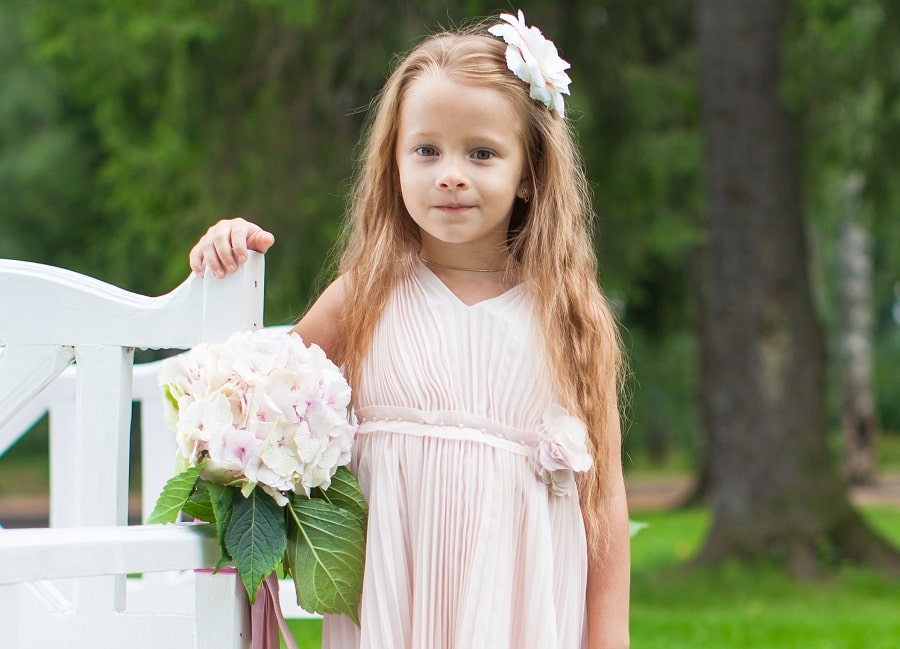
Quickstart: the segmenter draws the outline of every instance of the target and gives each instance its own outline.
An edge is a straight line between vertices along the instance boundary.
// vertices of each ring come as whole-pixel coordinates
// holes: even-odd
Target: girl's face
[[[510,219],[515,198],[522,195],[525,157],[521,128],[512,104],[501,92],[493,89],[462,84],[435,76],[413,81],[400,108],[396,155],[401,190],[405,207],[421,232],[423,253],[448,251],[448,244],[459,253],[497,252],[505,250]]]

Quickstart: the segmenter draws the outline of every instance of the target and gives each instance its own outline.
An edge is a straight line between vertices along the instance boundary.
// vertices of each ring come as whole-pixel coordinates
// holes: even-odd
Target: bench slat
[[[103,575],[122,575],[135,573],[206,568],[216,563],[219,553],[214,526],[208,524],[181,523],[173,525],[148,525],[121,527],[25,529],[0,530],[0,584]]]

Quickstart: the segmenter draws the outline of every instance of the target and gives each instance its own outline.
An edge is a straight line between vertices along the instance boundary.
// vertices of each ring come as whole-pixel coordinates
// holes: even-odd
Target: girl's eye
[[[426,146],[421,146],[416,149],[416,153],[422,156],[433,156],[437,154],[437,152],[435,148],[431,146],[425,145]]]
[[[473,157],[477,160],[485,161],[490,159],[494,157],[494,153],[489,150],[482,149],[474,152]]]

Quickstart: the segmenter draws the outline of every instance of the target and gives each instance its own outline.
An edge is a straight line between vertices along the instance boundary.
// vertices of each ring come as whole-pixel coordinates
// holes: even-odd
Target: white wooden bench
[[[264,270],[263,256],[253,254],[240,272],[223,280],[190,278],[171,293],[155,298],[140,296],[68,271],[24,262],[0,261],[0,455],[44,412],[50,412],[50,529],[0,530],[0,633],[2,649],[121,649],[237,649],[247,647],[249,622],[241,585],[234,575],[192,571],[213,566],[219,553],[210,526],[193,524],[169,526],[127,525],[128,466],[132,398],[142,401],[142,510],[146,518],[164,481],[172,474],[173,434],[163,427],[154,366],[131,368],[134,348],[188,348],[199,343],[220,341],[233,331],[261,326]]]

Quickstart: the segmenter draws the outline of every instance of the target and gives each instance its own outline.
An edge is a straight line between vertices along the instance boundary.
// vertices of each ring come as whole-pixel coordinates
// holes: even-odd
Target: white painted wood
[[[140,525],[116,527],[29,529],[12,529],[3,531],[3,569],[0,573],[0,584],[38,581],[50,577],[55,579],[174,570],[187,570],[205,568],[214,565],[219,556],[214,527],[208,524],[183,523],[176,525]]]
[[[73,454],[69,460],[73,470],[73,481],[62,492],[67,495],[65,507],[73,509],[72,524],[79,527],[127,525],[128,473],[128,457],[130,426],[132,349],[117,346],[79,345],[76,349],[76,413]],[[125,603],[125,572],[106,578],[85,579],[78,583],[77,601],[82,615],[102,617],[103,612],[123,610]],[[66,551],[66,561],[72,560],[72,552]],[[51,504],[58,506],[58,498]]]
[[[198,610],[207,612],[205,616],[150,613],[117,612],[99,618],[84,615],[73,607],[48,613],[43,604],[32,597],[33,584],[17,584],[0,587],[0,610],[4,619],[2,649],[23,647],[45,649],[84,647],[92,649],[175,649],[185,647],[227,649],[247,649],[249,621],[244,600],[237,596],[239,584],[234,575],[204,575],[197,594]]]
[[[201,615],[196,616],[197,649],[246,649],[250,647],[249,620],[249,608],[244,597],[238,591],[244,587],[234,575],[230,583],[221,575],[198,572],[196,576],[196,611],[216,611],[215,625],[206,623]]]
[[[69,647],[76,649],[151,648],[192,649],[244,649],[247,641],[247,610],[235,574],[193,575],[191,569],[211,566],[219,555],[210,527],[195,525],[127,527],[128,453],[132,382],[132,352],[135,347],[180,348],[223,340],[229,333],[262,325],[263,257],[254,253],[239,273],[223,280],[190,278],[169,295],[150,299],[68,271],[21,262],[0,261],[0,453],[4,452],[46,409],[50,411],[51,441],[51,530],[0,530],[0,623],[4,648]],[[166,444],[174,444],[172,434],[157,428],[162,417],[157,388],[144,378],[148,419],[148,457],[161,467],[148,472],[156,491],[171,474],[172,454],[162,451],[153,435],[165,435]],[[188,611],[173,611],[162,585],[174,588],[196,585]],[[126,598],[129,590],[151,595],[132,608]],[[45,390],[41,390],[75,357],[75,366]],[[126,573],[144,572],[146,579],[125,579]],[[155,571],[187,571],[158,576]]]
[[[221,280],[202,281],[193,274],[175,290],[161,297],[145,297],[67,270],[22,261],[0,260],[0,291],[4,307],[0,312],[0,343],[10,347],[17,345],[75,345],[92,344],[147,348],[189,348],[201,342],[220,341],[237,328],[254,328],[262,325],[263,256],[252,252],[250,258],[236,273]]]
[[[0,355],[0,428],[8,421],[64,370],[73,360],[74,352],[73,348],[54,345],[36,345],[27,347],[6,347]]]
[[[49,445],[50,467],[50,527],[72,527],[78,524],[79,516],[78,508],[70,498],[79,475],[79,465],[71,460],[78,457],[78,443],[77,429],[78,423],[76,396],[77,374],[75,367],[66,370],[60,378],[46,390],[49,401],[49,420],[50,434]]]
[[[69,489],[71,507],[76,511],[74,521],[77,526],[108,526],[127,524],[128,469],[128,453],[130,426],[132,349],[107,346],[81,345],[76,348],[76,417],[74,454],[69,458],[75,470],[74,483]]]
[[[126,582],[126,607],[128,612],[139,613],[193,615],[195,611],[195,573],[191,570],[146,573],[128,578]]]
[[[45,414],[49,411],[53,397],[49,395],[56,392],[63,382],[61,377],[67,373],[64,371],[59,378],[42,391],[35,395],[32,400],[24,404],[8,418],[5,424],[0,425],[0,456],[4,453]],[[0,374],[3,374],[2,358],[5,353],[5,348],[0,348]]]

